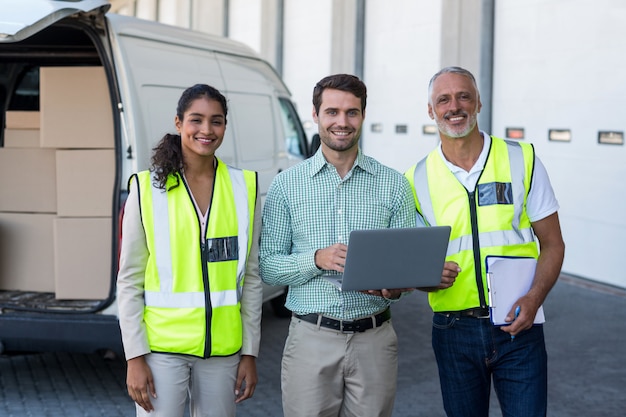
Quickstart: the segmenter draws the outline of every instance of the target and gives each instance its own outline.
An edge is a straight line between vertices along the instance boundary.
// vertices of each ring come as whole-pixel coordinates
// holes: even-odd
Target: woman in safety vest
[[[154,149],[151,169],[131,175],[123,219],[120,264],[117,284],[120,325],[127,364],[127,385],[129,394],[136,403],[137,416],[183,416],[186,402],[189,397],[191,416],[235,416],[235,404],[252,396],[257,382],[256,357],[259,352],[262,288],[258,272],[258,246],[260,223],[256,172],[237,169],[225,164],[214,155],[223,140],[227,122],[227,99],[215,88],[201,83],[185,90],[179,100],[175,120],[178,135],[166,134]]]

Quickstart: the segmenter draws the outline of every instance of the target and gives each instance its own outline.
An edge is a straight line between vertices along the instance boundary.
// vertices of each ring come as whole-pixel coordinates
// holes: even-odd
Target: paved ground
[[[583,416],[622,417],[626,414],[626,348],[626,291],[602,286],[563,276],[549,297],[545,307],[546,319],[545,329],[549,359],[549,417]],[[39,417],[134,416],[133,405],[127,397],[124,384],[125,368],[122,359],[105,359],[101,356],[59,353],[22,355],[18,354],[0,356],[0,417]],[[398,393],[393,416],[398,417],[443,417],[436,367],[430,344],[430,313],[424,293],[415,293],[394,307],[393,320],[400,340]],[[238,417],[268,416],[281,417],[280,398],[280,358],[289,320],[275,318],[269,310],[265,310],[261,356],[258,363],[260,380],[255,397],[238,408]],[[496,401],[492,399],[492,417],[501,417]]]

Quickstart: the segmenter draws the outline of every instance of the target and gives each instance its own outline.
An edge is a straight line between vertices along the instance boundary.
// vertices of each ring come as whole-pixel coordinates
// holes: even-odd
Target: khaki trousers
[[[390,320],[377,327],[361,333],[345,334],[302,321],[294,317],[291,321],[288,335],[283,354],[281,378],[284,417],[380,417],[391,416],[395,397],[397,381],[397,337]]]
[[[136,404],[136,417],[183,417],[186,402],[189,397],[190,416],[195,417],[230,417],[235,416],[235,386],[240,354],[224,357],[215,357],[204,359],[190,356],[159,353],[151,353],[146,356],[146,360],[152,371],[157,398],[150,398],[155,410],[149,413]]]

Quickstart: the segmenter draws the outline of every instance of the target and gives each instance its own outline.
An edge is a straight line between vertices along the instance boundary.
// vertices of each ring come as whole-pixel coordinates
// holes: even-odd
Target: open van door
[[[0,2],[0,14],[2,18],[0,22],[0,42],[17,42],[27,38],[66,17],[79,13],[94,15],[101,19],[111,6],[107,0],[64,1],[52,2],[45,0],[21,0],[17,2]]]
[[[119,135],[115,76],[107,40],[105,14],[111,7],[107,0],[63,1],[36,0],[0,1],[0,101],[3,105],[0,111],[0,173],[22,170],[20,175],[0,186],[0,352],[4,349],[16,351],[63,350],[92,351],[102,348],[121,349],[118,322],[113,308],[115,299],[114,274],[117,262],[114,235],[117,229],[115,204],[120,199],[116,178]],[[74,196],[84,201],[95,201],[84,193],[97,189],[104,203],[98,202],[101,212],[68,212],[65,208],[75,209]],[[74,186],[73,181],[93,180],[95,172],[104,185]],[[84,125],[94,129],[97,134],[84,135]],[[106,139],[106,146],[92,140],[96,136]],[[91,119],[106,125],[106,129],[93,126]],[[77,283],[83,286],[80,294],[68,292],[78,288]],[[87,294],[92,288],[97,288],[97,293]],[[69,145],[58,140],[74,141]],[[94,157],[93,163],[83,163]],[[33,263],[33,252],[38,260]]]

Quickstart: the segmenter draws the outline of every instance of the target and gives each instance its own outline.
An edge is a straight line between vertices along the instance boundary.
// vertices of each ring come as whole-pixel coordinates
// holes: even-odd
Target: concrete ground
[[[549,394],[548,417],[588,416],[623,417],[626,413],[626,348],[626,290],[609,287],[562,275],[544,306],[546,317],[545,331],[549,361]],[[62,353],[20,354],[0,355],[0,416],[74,417],[95,416],[109,417],[134,415],[134,408],[126,393],[124,360],[118,358],[108,359],[96,354],[91,355]],[[393,307],[393,320],[399,339],[399,370],[398,389],[393,417],[444,417],[436,367],[430,343],[430,313],[425,294],[416,292]],[[267,305],[264,312],[261,354],[258,361],[259,383],[254,397],[238,407],[238,417],[282,417],[280,393],[280,357],[287,332],[288,320],[275,318]],[[494,396],[491,402],[491,417],[502,417]]]

